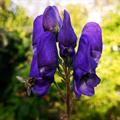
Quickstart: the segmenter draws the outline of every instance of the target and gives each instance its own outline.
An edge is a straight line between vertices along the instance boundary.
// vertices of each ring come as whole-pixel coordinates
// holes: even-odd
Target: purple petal
[[[79,81],[75,79],[74,78],[73,84],[74,82],[74,91],[75,93],[77,98],[79,98],[82,94],[80,90],[79,89]]]
[[[74,79],[74,91],[76,95],[78,98],[83,94],[89,96],[95,95],[94,94],[94,87],[92,87],[88,85],[87,84],[84,80],[78,80]]]
[[[74,59],[74,69],[78,68],[84,71],[88,72],[90,69],[90,45],[86,36],[84,35],[82,35],[80,39],[79,47]]]
[[[83,29],[81,37],[82,35],[86,35],[86,36],[88,40],[90,45],[90,49],[91,57],[97,64],[99,60],[102,52],[102,32],[100,27],[97,23],[91,22],[90,22],[86,24]]]
[[[60,49],[60,54],[62,57],[73,56],[75,55],[75,52],[74,48],[70,47],[66,47],[63,45],[59,45]]]
[[[53,6],[53,8],[55,12],[58,23],[60,28],[62,27],[62,20],[58,10],[56,6]]]
[[[100,79],[98,77],[95,73],[86,73],[85,71],[81,71],[83,70],[77,68],[77,69],[74,70],[74,91],[77,97],[80,97],[82,93],[83,94],[89,96],[95,95],[94,94],[94,87],[95,87],[100,83]]]
[[[51,85],[51,82],[48,81],[41,78],[42,79],[37,79],[36,84],[32,87],[32,91],[35,95],[36,94],[40,96],[44,96],[43,95],[47,94],[48,91]]]
[[[44,32],[44,30],[42,24],[43,15],[39,15],[41,16],[37,16],[34,21],[33,28],[32,42],[33,47],[35,47],[39,41],[40,39],[40,35],[41,37],[42,32]]]
[[[74,69],[74,74],[73,74],[75,79],[78,80],[80,80],[82,77],[86,72],[78,68],[76,69]]]
[[[79,89],[80,92],[81,90],[81,93],[85,95],[90,96],[94,95],[94,88],[90,86],[87,85],[85,81],[83,81],[80,86]]]
[[[82,34],[87,34],[85,35],[89,36],[90,41],[89,39],[89,41],[93,50],[100,51],[102,52],[102,32],[100,27],[99,24],[98,24],[94,22],[90,22],[86,24],[83,29]]]
[[[56,66],[52,66],[51,65],[47,66],[39,67],[40,76],[42,77],[46,77],[49,78],[53,77],[56,69]]]
[[[100,26],[96,23],[92,22],[88,23],[87,23],[83,29],[80,39],[79,47],[77,53],[75,57],[74,63],[74,67],[78,66],[82,69],[87,72],[94,71],[95,71],[95,67],[96,68],[101,55],[102,49],[102,35]]]
[[[69,55],[73,56],[74,53],[75,55],[74,49],[76,45],[77,39],[76,35],[72,27],[69,14],[65,9],[64,11],[64,18],[62,28],[61,27],[60,31],[58,35],[58,38],[60,50],[60,54],[61,56],[65,56],[65,54],[69,56]]]
[[[74,80],[74,91],[77,98],[78,98],[83,94],[81,92],[77,86],[77,82],[78,81]]]
[[[78,68],[74,70],[74,81],[73,79],[74,87],[74,91],[76,95],[77,98],[79,98],[82,94],[81,90],[80,92],[80,88],[81,82],[80,84],[81,81],[80,80],[85,73],[85,72]]]
[[[56,39],[54,34],[49,32],[44,32],[41,37],[40,41],[37,46],[38,58],[38,63],[39,67],[49,66],[56,67],[58,63],[57,46],[56,48]]]
[[[46,32],[44,32],[41,37],[41,39],[39,43],[38,44],[37,48],[38,58],[37,58],[39,70],[40,76],[42,76],[46,81],[46,79],[50,79],[51,77],[53,78],[56,68],[58,64],[58,57],[56,45],[56,41],[54,33]]]
[[[35,51],[33,55],[32,61],[31,64],[30,72],[29,76],[32,77],[39,77],[39,72],[38,65],[37,56],[37,52]]]
[[[61,27],[62,23],[62,20],[59,13],[58,8],[57,10],[56,6],[48,6],[45,10],[43,14],[43,26],[45,31],[58,32],[58,31]]]
[[[95,74],[91,74],[87,80],[87,82],[86,82],[88,86],[95,87],[100,83],[100,81],[99,77]]]

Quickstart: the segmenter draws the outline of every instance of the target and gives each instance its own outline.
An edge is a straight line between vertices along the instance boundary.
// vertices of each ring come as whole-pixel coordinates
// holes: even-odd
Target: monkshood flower
[[[59,46],[60,50],[60,56],[64,58],[67,57],[73,57],[75,54],[75,50],[74,49],[76,45],[77,39],[76,35],[72,27],[70,18],[69,14],[65,9],[64,11],[64,18],[62,26],[58,35]]]
[[[40,37],[42,32],[45,31],[54,32],[58,32],[58,29],[60,29],[62,25],[62,20],[59,13],[58,8],[57,10],[56,6],[48,6],[45,10],[43,14],[43,15],[38,16],[35,20],[34,22],[34,26],[36,26],[32,29],[34,29],[33,32],[33,36],[32,41],[33,39],[32,43],[34,48],[34,43],[35,45],[38,40],[39,40],[38,37]]]
[[[34,21],[33,26],[32,40],[32,45],[35,49],[37,44],[40,40],[40,38],[42,34],[44,31],[42,23],[43,19],[43,15],[39,15],[41,16],[37,16]]]
[[[55,73],[58,62],[58,57],[56,45],[56,38],[54,33],[52,32],[45,32],[42,24],[43,22],[43,15],[39,16],[35,19],[33,29],[33,37],[32,41],[33,49],[33,57],[31,65],[30,73],[30,77],[34,78],[35,80],[35,82],[31,89],[32,89],[32,92],[40,96],[41,96],[45,95],[48,91],[51,85],[51,84],[54,80],[54,73]]]
[[[58,32],[62,25],[62,20],[60,16],[59,12],[56,6],[48,6],[45,10],[43,14],[43,26],[45,31]]]
[[[102,34],[100,26],[96,23],[92,22],[89,22],[84,26],[80,39],[79,47],[74,59],[74,90],[77,97],[79,97],[83,94],[89,96],[95,95],[94,94],[94,87],[96,87],[100,82],[100,80],[98,76],[97,77],[96,72],[95,70],[99,61],[102,51]]]

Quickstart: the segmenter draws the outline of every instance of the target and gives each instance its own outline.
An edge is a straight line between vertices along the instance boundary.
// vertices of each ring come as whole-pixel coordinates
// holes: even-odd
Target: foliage
[[[0,5],[0,120],[27,120],[25,119],[32,120],[57,120],[59,116],[64,110],[63,101],[60,96],[58,91],[53,84],[47,96],[40,98],[36,96],[27,97],[24,89],[25,89],[23,85],[17,81],[16,76],[21,76],[25,78],[28,76],[29,72],[31,59],[32,55],[31,44],[31,39],[32,23],[33,19],[26,16],[23,8],[16,6],[14,10],[10,7],[8,0],[4,0],[7,1]],[[103,42],[104,44],[102,57],[99,65],[97,71],[98,75],[101,79],[101,84],[96,88],[96,92],[95,96],[91,97],[87,97],[83,96],[78,101],[74,101],[73,105],[74,107],[71,120],[96,120],[94,119],[101,120],[120,120],[119,110],[120,106],[120,70],[119,66],[120,64],[120,36],[119,38],[120,30],[120,16],[118,12],[110,12],[104,17],[102,25],[103,31]],[[87,11],[83,8],[78,5],[68,5],[67,7],[72,19],[72,23],[74,27],[78,37],[81,30],[87,18]],[[60,87],[63,85],[59,84],[60,78],[58,78],[56,73],[56,78]],[[112,48],[117,45],[119,49],[115,50]]]

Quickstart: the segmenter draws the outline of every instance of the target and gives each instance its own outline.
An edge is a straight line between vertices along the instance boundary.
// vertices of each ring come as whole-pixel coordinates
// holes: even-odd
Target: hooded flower
[[[49,32],[44,32],[43,25],[42,27],[43,15],[39,16],[35,19],[33,29],[33,37],[32,41],[33,49],[33,57],[31,65],[30,73],[30,77],[35,78],[35,82],[33,86],[32,87],[32,92],[41,96],[46,94],[48,91],[50,86],[54,79],[54,75],[58,62],[57,57],[58,59],[56,44],[56,38],[54,34],[55,33]]]
[[[101,56],[102,50],[102,34],[100,26],[96,23],[92,22],[88,22],[83,29],[80,39],[79,47],[74,59],[74,90],[77,97],[79,97],[83,94],[88,96],[92,96],[94,93],[94,87],[96,87],[98,83],[99,85],[100,80],[96,73],[95,69],[96,69],[98,63]]]
[[[62,25],[62,20],[59,13],[58,8],[57,10],[56,6],[48,6],[45,10],[43,14],[43,26],[45,31],[58,32]]]
[[[65,9],[64,11],[64,18],[62,28],[61,28],[59,33],[58,36],[59,45],[60,51],[60,56],[63,57],[73,57],[75,53],[74,49],[76,45],[77,38],[75,33],[72,27],[70,18],[69,14]]]
[[[37,16],[35,20],[34,19],[33,28],[32,41],[33,50],[35,48],[36,48],[37,43],[39,42],[41,34],[45,31],[44,30],[42,24],[43,19],[43,15],[39,15],[41,16]]]

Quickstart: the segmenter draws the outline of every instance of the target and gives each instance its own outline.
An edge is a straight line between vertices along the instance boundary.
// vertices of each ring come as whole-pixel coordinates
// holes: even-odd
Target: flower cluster
[[[102,35],[100,26],[96,23],[93,22],[87,23],[83,29],[80,39],[79,47],[77,53],[75,53],[75,49],[77,41],[77,38],[73,28],[71,24],[70,16],[68,12],[64,9],[64,16],[63,21],[56,6],[48,6],[42,15],[36,17],[35,21],[34,19],[33,32],[32,44],[33,48],[33,55],[30,72],[30,77],[34,78],[35,82],[31,89],[33,93],[38,95],[41,96],[45,95],[48,91],[51,85],[51,84],[54,80],[54,76],[56,69],[58,66],[58,53],[57,49],[56,42],[58,42],[60,51],[60,55],[63,60],[67,63],[70,59],[72,60],[72,64],[74,73],[73,74],[73,83],[74,91],[77,97],[79,97],[83,94],[90,96],[94,94],[94,88],[100,81],[100,80],[96,74],[95,68],[96,70],[96,68],[102,52]]]

